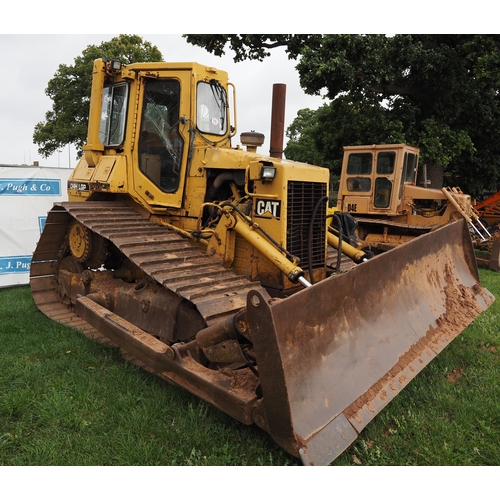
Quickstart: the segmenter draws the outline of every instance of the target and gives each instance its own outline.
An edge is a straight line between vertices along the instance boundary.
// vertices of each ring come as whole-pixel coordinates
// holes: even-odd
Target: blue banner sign
[[[44,216],[38,216],[38,222],[40,234],[42,233],[44,228],[47,217],[46,215]]]
[[[61,179],[43,179],[9,178],[0,178],[0,195],[8,195],[17,196],[22,195],[37,196],[59,196],[61,193]]]
[[[32,255],[21,255],[19,256],[14,256],[0,257],[0,274],[12,274],[29,273]]]

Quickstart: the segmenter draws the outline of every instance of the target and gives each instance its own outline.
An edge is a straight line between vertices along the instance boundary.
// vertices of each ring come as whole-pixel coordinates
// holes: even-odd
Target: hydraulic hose
[[[328,200],[328,196],[325,195],[319,199],[316,203],[312,213],[311,219],[309,223],[308,242],[308,267],[310,280],[311,284],[314,284],[313,270],[312,265],[312,247],[314,223],[316,216],[316,214],[320,206],[323,202]]]
[[[342,231],[343,225],[339,221],[339,229],[333,229],[327,233],[328,244],[339,250],[339,253],[343,253],[357,264],[358,264],[367,260],[373,256],[366,252],[353,246],[344,240]],[[326,217],[326,219],[334,217],[340,219],[340,217],[335,214],[331,214]],[[338,257],[337,267],[337,271],[339,267],[339,259]]]

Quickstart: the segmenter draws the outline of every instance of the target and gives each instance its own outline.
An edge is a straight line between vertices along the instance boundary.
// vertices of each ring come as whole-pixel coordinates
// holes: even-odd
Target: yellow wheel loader
[[[68,202],[53,205],[32,259],[30,284],[37,307],[50,318],[73,327],[94,338],[119,346],[128,359],[193,393],[243,423],[255,424],[269,433],[281,447],[307,465],[328,465],[355,440],[360,432],[414,376],[494,300],[491,294],[480,285],[469,232],[462,219],[370,259],[330,230],[333,214],[328,210],[329,170],[259,154],[262,136],[254,132],[240,134],[243,147],[232,145],[236,130],[234,106],[235,92],[226,72],[194,63],[136,63],[128,65],[102,59],[94,62],[87,144],[68,182]],[[350,256],[350,266],[338,265],[340,249]]]

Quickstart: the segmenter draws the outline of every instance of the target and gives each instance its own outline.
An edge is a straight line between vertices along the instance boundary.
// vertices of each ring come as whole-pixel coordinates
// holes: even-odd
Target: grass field
[[[186,392],[124,361],[115,349],[101,346],[72,330],[50,320],[38,311],[31,298],[28,286],[0,290],[0,466],[101,465],[299,465],[300,461],[285,453],[262,431],[255,426],[245,426]],[[500,339],[500,274],[481,269],[481,281],[497,298],[496,302],[479,317],[394,400],[388,405],[362,433],[357,441],[335,461],[335,465],[500,465],[500,378],[499,361]]]

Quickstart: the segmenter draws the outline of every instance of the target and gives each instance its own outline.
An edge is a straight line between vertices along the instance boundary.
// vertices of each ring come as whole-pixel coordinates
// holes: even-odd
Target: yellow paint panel
[[[96,172],[94,178],[95,181],[103,182],[107,182],[116,160],[116,157],[101,157],[101,158],[96,168]]]
[[[75,179],[85,181],[89,181],[92,177],[93,172],[94,174],[94,168],[89,167],[87,162],[83,156],[78,163],[74,171],[70,177],[70,180]]]
[[[362,197],[356,196],[346,196],[343,200],[343,210],[348,212],[365,214],[370,212],[369,206],[370,200],[369,196]]]

